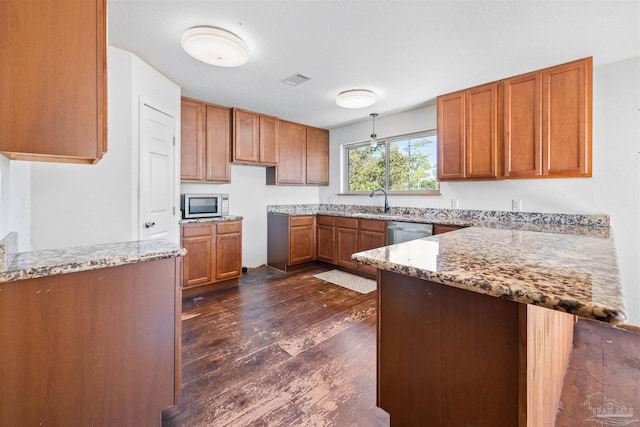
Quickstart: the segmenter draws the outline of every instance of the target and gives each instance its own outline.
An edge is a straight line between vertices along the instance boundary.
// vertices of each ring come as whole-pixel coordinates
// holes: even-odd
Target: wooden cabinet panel
[[[211,232],[211,228],[209,226],[209,234],[205,235],[189,237],[183,237],[181,244],[187,251],[187,255],[184,259],[183,272],[184,276],[183,281],[183,288],[207,284],[213,282],[214,278],[215,259],[212,255],[213,243],[214,236]]]
[[[358,229],[352,229],[336,227],[336,249],[337,247],[336,260],[336,264],[357,270],[358,264],[351,260],[351,254],[358,252]]]
[[[492,83],[471,89],[466,91],[466,123],[467,127],[466,134],[466,177],[471,179],[482,178],[497,178],[500,174],[498,143],[499,138],[498,127],[498,97],[499,83]]]
[[[206,113],[205,104],[191,99],[181,98],[181,180],[201,180],[203,176],[203,170],[205,162],[205,124],[204,117]]]
[[[276,173],[276,184],[299,184],[301,185],[306,183],[306,127],[300,124],[281,120],[280,125],[278,159],[278,165]]]
[[[541,117],[541,73],[536,72],[507,79],[503,83],[503,121],[504,161],[504,177],[528,177],[542,174]]]
[[[0,4],[0,51],[2,55],[0,67],[0,152],[12,159],[96,164],[102,157],[107,147],[106,34],[106,0],[83,1],[67,0],[44,2],[17,0],[3,0]]]
[[[465,226],[449,225],[438,224],[434,224],[434,229],[433,234],[436,235],[461,229],[466,228]]]
[[[279,124],[279,119],[275,117],[263,115],[260,115],[259,121],[260,125],[259,132],[259,160],[261,164],[270,165],[277,165],[278,159]]]
[[[175,382],[180,375],[179,352],[181,305],[177,295],[176,258],[172,258],[0,284],[0,341],[4,345],[0,357],[0,426],[161,426],[161,411],[176,403]]]
[[[224,234],[216,234],[216,273],[215,277],[217,281],[240,277],[242,274],[242,235],[238,232]]]
[[[579,60],[438,97],[438,176],[440,180],[481,179],[543,177],[588,177],[592,175],[592,142],[591,138],[592,100],[592,57]]]
[[[206,108],[206,181],[225,182],[230,182],[230,157],[229,153],[230,147],[230,126],[231,114],[230,109],[208,104]]]
[[[498,82],[485,85],[443,96],[438,97],[438,131],[439,157],[438,172],[440,180],[477,179],[496,178],[500,176],[498,133]]]
[[[317,231],[317,249],[316,258],[323,261],[331,263],[335,263],[335,245],[336,241],[335,236],[335,227],[332,225],[321,225],[319,220],[318,222]]]
[[[303,217],[291,217],[289,231],[289,265],[293,265],[301,263],[315,260],[316,241],[315,236],[315,216],[305,216]]]
[[[360,220],[360,228],[358,238],[358,251],[364,251],[381,247],[386,246],[387,239],[386,232],[386,221],[374,220]],[[358,266],[359,270],[373,274],[376,274],[377,268],[360,264]]]
[[[335,219],[335,223],[336,227],[345,228],[357,229],[358,227],[358,219],[356,218],[340,217],[336,217]]]
[[[317,185],[329,185],[329,130],[307,127],[306,160],[306,183]]]
[[[590,57],[585,60],[577,61],[543,70],[542,75],[543,104],[542,109],[543,118],[542,141],[543,150],[542,154],[543,174],[551,176],[591,176],[591,123],[592,61]]]
[[[257,163],[259,160],[259,139],[260,125],[259,114],[252,112],[233,108],[233,161],[238,162]]]
[[[181,181],[230,182],[230,161],[229,156],[231,111],[227,108],[183,97],[181,103]]]
[[[181,245],[187,249],[187,254],[184,258],[183,269],[183,289],[204,285],[239,277],[242,273],[242,221],[226,221],[224,222],[203,223],[181,224]]]
[[[465,163],[466,159],[465,138],[465,95],[464,91],[454,93],[438,97],[437,101],[438,119],[438,179],[441,180],[465,178]]]

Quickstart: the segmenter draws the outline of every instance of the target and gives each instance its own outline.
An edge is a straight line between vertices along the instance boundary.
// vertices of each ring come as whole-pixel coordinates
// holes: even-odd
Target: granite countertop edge
[[[177,244],[164,239],[155,239],[85,246],[51,250],[43,250],[20,253],[15,254],[11,263],[0,272],[0,283],[5,283],[99,269],[181,256],[186,255],[186,250]]]
[[[229,215],[214,217],[201,218],[183,219],[179,220],[179,224],[205,223],[216,222],[223,222],[230,221],[243,220],[243,216]]]

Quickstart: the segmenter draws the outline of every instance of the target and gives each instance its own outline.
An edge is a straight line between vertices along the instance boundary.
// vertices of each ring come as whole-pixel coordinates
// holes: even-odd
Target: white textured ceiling
[[[133,52],[182,87],[182,95],[230,107],[238,107],[324,128],[331,128],[364,119],[373,111],[383,115],[432,103],[437,95],[592,55],[596,66],[640,55],[640,1],[542,1],[538,0],[412,1],[389,0],[361,1],[224,1],[108,0],[108,44]],[[229,30],[244,39],[251,49],[251,60],[240,68],[218,68],[198,62],[181,50],[180,39],[184,30],[200,25],[214,26]],[[371,89],[379,95],[378,104],[364,109],[348,110],[335,105],[335,96],[344,89]],[[311,77],[310,81],[295,88],[280,82],[295,72]]]

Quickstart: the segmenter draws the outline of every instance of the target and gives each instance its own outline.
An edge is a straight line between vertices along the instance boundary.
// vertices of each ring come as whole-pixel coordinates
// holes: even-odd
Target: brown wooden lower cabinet
[[[317,228],[316,240],[317,244],[316,253],[316,258],[319,260],[330,263],[335,264],[336,260],[336,252],[335,247],[336,241],[335,218],[330,216],[318,215],[317,218]]]
[[[180,341],[181,304],[179,293],[180,258],[168,258],[114,267],[0,284],[0,405],[0,425],[5,426],[157,426],[161,425],[161,411],[177,403],[180,381]]]
[[[187,254],[184,258],[184,267],[182,287],[184,289],[200,286],[240,277],[242,273],[242,221],[222,221],[220,222],[181,224],[181,245],[187,249]]]
[[[465,226],[452,225],[434,224],[434,229],[433,234],[436,235],[461,229],[467,227]]]
[[[379,272],[378,318],[378,406],[390,413],[390,426],[438,426],[519,427],[550,426],[554,423],[573,336],[574,315],[506,300],[386,271]]]
[[[279,214],[268,214],[267,263],[270,266],[286,271],[291,267],[307,262],[312,261],[316,258],[316,215],[310,215],[294,216]]]
[[[358,247],[359,252],[386,246],[387,242],[386,221],[361,219],[359,222]],[[377,268],[360,264],[359,264],[357,269],[372,274],[376,274]]]
[[[336,233],[336,263],[337,265],[357,270],[358,264],[351,260],[351,255],[356,252],[358,252],[358,219],[353,218],[335,217]]]

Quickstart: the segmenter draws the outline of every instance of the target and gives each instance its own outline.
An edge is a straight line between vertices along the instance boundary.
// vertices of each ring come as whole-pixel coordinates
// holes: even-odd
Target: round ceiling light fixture
[[[376,94],[370,90],[360,89],[350,90],[344,91],[339,94],[336,99],[336,104],[341,107],[346,108],[362,108],[370,106],[376,103],[378,98]]]
[[[182,36],[182,47],[187,53],[198,60],[208,64],[223,67],[236,67],[245,64],[249,59],[249,49],[245,42],[237,36],[225,30],[212,27],[204,27],[195,27],[185,31]]]

